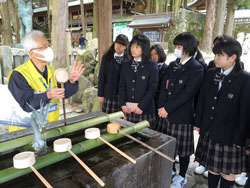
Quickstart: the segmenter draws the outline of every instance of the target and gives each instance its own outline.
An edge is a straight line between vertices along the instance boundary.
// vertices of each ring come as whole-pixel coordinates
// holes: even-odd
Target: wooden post
[[[100,68],[101,61],[103,54],[107,51],[110,46],[112,42],[112,0],[104,0],[106,1],[101,0],[97,0],[98,19],[98,56],[99,66]]]
[[[97,4],[97,0],[94,0],[93,5],[93,37],[91,38],[97,38],[98,36],[98,15]]]
[[[120,8],[121,12],[120,13],[122,18],[123,14],[123,0],[121,0]]]
[[[86,33],[85,20],[84,5],[84,4],[83,0],[80,0],[81,10],[81,18],[82,32],[86,38]]]

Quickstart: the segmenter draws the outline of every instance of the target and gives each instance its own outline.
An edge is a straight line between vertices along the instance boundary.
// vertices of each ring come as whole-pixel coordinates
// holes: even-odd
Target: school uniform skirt
[[[102,111],[105,113],[109,114],[114,112],[121,111],[121,108],[119,106],[118,97],[115,97],[117,98],[111,100],[107,99],[104,99],[104,102],[102,107]]]
[[[238,148],[234,146],[224,145],[212,142],[208,132],[204,133],[205,134],[200,135],[195,155],[195,161],[199,162],[201,165],[205,166],[205,168],[212,171],[216,173],[233,174],[239,174],[246,171],[246,157],[245,148]]]
[[[173,137],[176,138],[176,154],[182,157],[189,156],[193,154],[194,152],[194,142],[193,129],[193,125],[191,124],[171,124],[168,120],[167,118],[159,118],[158,125],[156,125],[154,129],[158,131]]]
[[[143,114],[139,115],[134,113],[129,113],[131,114],[125,114],[125,118],[123,119],[127,119],[125,120],[135,123],[137,123],[141,121],[146,120],[150,123],[150,127],[153,127],[156,121],[156,115],[154,113],[150,114]]]

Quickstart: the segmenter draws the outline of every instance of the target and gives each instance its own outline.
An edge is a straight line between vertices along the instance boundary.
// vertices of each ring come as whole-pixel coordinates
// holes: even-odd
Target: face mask
[[[34,52],[44,56],[45,57],[35,57],[38,59],[43,61],[50,62],[53,60],[54,56],[53,50],[49,47],[47,48],[43,51],[39,51],[33,50]]]
[[[174,53],[177,58],[183,58],[182,50],[176,49],[175,49]]]

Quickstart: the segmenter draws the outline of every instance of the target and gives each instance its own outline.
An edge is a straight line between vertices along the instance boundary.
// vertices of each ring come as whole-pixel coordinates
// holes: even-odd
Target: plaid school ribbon
[[[158,69],[160,70],[163,66],[164,63],[158,63]]]
[[[182,67],[182,65],[180,61],[176,61],[173,68],[174,70],[175,71],[176,71]]]
[[[133,60],[131,66],[132,70],[135,72],[137,72],[137,69],[141,62],[142,61],[137,61]]]
[[[124,56],[116,56],[115,54],[114,58],[117,63],[120,64],[122,63]]]
[[[216,83],[223,82],[224,79],[226,75],[224,73],[218,72],[217,72],[214,77],[214,80]]]

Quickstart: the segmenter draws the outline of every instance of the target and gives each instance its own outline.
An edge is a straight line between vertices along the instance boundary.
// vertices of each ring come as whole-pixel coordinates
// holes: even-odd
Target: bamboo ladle
[[[13,166],[18,169],[31,168],[31,169],[42,182],[47,188],[53,188],[47,181],[33,166],[35,164],[36,160],[35,161],[35,156],[34,152],[26,151],[28,152],[22,152],[18,154],[16,154],[13,158]]]
[[[69,152],[80,164],[98,183],[103,187],[105,184],[89,167],[76,155],[71,151],[72,145],[71,139],[67,138],[63,138],[55,140],[53,145],[55,153],[56,152]]]
[[[66,83],[68,81],[69,77],[69,75],[67,71],[65,70],[67,69],[61,68],[57,69],[54,73],[54,76],[57,82],[59,82],[61,84],[61,88],[64,88],[64,83]],[[64,125],[66,125],[66,118],[65,103],[65,98],[62,99],[63,109],[64,121]]]
[[[121,127],[119,123],[109,123],[107,126],[107,132],[111,134],[117,134],[119,133],[123,135],[140,144],[152,151],[158,154],[168,160],[172,162],[175,162],[175,160],[161,152],[152,147],[147,144],[146,144],[132,136],[126,133],[121,130]]]
[[[120,150],[116,147],[104,139],[100,136],[100,129],[98,128],[88,128],[90,129],[86,129],[85,132],[85,138],[90,139],[94,139],[98,138],[99,139],[110,147],[117,152],[127,159],[131,162],[135,164],[136,162],[136,160],[132,159],[132,158],[122,151]]]

